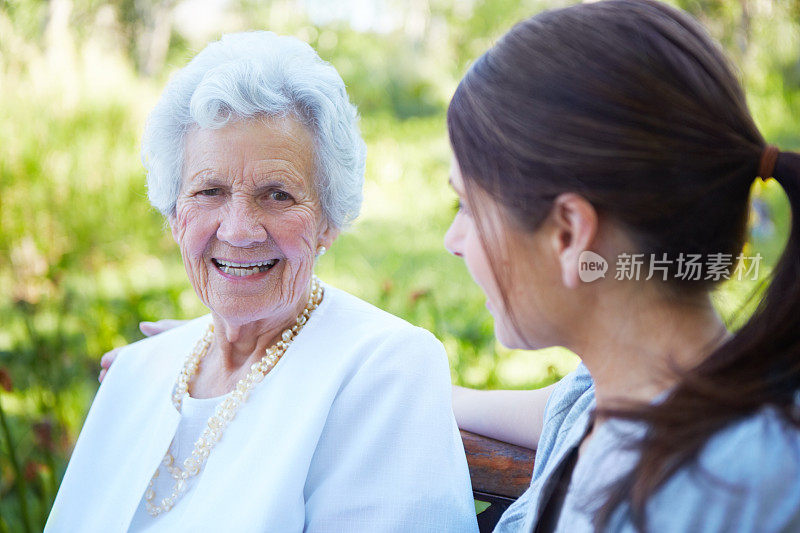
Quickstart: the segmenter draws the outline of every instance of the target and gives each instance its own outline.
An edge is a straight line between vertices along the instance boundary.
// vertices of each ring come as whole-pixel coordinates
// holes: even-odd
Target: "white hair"
[[[181,184],[186,133],[195,125],[201,128],[221,128],[231,121],[259,116],[278,117],[291,116],[309,128],[315,143],[316,184],[323,211],[328,223],[337,229],[345,227],[357,217],[361,207],[366,148],[357,126],[358,116],[355,106],[350,103],[343,81],[333,66],[322,60],[309,45],[293,37],[279,36],[271,32],[259,31],[224,35],[221,39],[208,45],[182,69],[173,75],[147,121],[142,142],[142,159],[147,172],[147,186],[150,203],[166,216],[173,215]]]

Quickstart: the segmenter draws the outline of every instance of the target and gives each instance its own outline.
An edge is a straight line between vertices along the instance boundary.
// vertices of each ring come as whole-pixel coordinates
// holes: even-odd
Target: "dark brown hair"
[[[582,195],[600,212],[625,228],[641,252],[649,256],[724,253],[735,257],[744,244],[750,191],[765,143],[749,112],[741,85],[723,52],[694,19],[679,10],[651,0],[611,0],[544,12],[518,24],[472,66],[458,87],[448,109],[448,131],[468,196],[478,191],[495,199],[519,227],[532,231],[543,221],[556,195],[569,191]],[[679,383],[662,403],[614,410],[605,414],[644,421],[650,429],[639,444],[640,458],[632,473],[613,487],[596,523],[599,529],[619,503],[630,503],[633,523],[644,530],[644,506],[651,495],[679,468],[693,460],[713,433],[767,405],[778,406],[790,421],[794,393],[800,388],[800,220],[800,153],[781,152],[773,175],[784,188],[794,213],[788,243],[758,308],[743,327],[690,371],[682,372]],[[692,295],[711,289],[712,280],[686,281],[671,275],[667,285],[675,294]]]

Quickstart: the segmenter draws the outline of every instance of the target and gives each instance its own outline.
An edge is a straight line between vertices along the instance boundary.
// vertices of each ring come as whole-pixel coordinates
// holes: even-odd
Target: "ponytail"
[[[640,531],[645,529],[645,506],[648,500],[663,483],[682,466],[696,458],[703,446],[714,433],[768,405],[777,407],[787,420],[800,429],[800,416],[793,406],[800,387],[800,153],[782,152],[777,157],[772,175],[785,191],[791,205],[791,226],[785,250],[771,275],[771,281],[753,315],[736,333],[694,368],[681,374],[681,380],[665,400],[659,404],[601,411],[604,415],[643,421],[648,424],[648,432],[637,444],[641,457],[630,474],[611,487],[608,499],[594,520],[598,530],[608,521],[612,512],[623,502],[631,503],[632,521]]]

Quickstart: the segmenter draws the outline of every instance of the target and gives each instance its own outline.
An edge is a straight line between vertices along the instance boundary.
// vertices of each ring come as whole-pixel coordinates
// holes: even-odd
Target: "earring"
[[[325,254],[327,250],[326,249],[324,246],[321,245],[317,247],[316,252],[316,256],[319,257]]]

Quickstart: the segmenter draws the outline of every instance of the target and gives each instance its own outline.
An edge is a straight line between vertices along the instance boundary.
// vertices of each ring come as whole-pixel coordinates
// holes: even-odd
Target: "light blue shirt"
[[[765,408],[715,434],[700,453],[696,463],[682,467],[652,496],[646,510],[648,530],[673,533],[690,532],[800,532],[800,432],[773,407]],[[594,384],[586,366],[582,364],[560,382],[548,400],[530,488],[504,513],[494,533],[532,532],[557,479],[553,475],[588,431],[595,406]],[[572,533],[595,532],[592,522],[595,512],[604,502],[604,489],[633,467],[638,454],[622,447],[627,438],[641,434],[643,426],[639,423],[611,419],[599,426],[575,465],[556,531]],[[631,533],[635,532],[627,506],[622,506],[613,514],[605,531]]]

